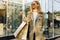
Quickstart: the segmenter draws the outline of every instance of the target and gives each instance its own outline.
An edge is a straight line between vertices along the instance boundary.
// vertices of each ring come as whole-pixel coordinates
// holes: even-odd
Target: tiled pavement
[[[56,38],[58,39],[54,39],[56,40],[60,40],[60,38]]]

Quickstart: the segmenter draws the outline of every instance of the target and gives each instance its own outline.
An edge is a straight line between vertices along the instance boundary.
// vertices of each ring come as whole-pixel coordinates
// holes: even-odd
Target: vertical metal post
[[[8,0],[4,1],[6,2],[6,35],[8,35],[8,16],[9,18],[8,13]]]
[[[25,0],[22,0],[22,11],[23,13],[22,18],[22,22],[25,16]]]
[[[53,16],[52,15],[53,19],[52,17],[53,21],[52,19],[53,22],[53,26],[52,24],[53,28],[53,38],[54,36],[54,17],[53,6],[54,8],[53,4],[54,6],[53,0],[52,1],[52,10]]]
[[[49,11],[49,0],[48,1],[48,13]],[[48,39],[49,37],[49,26],[48,27]],[[48,21],[49,19],[49,12],[48,14]],[[51,24],[47,24],[49,25]]]
[[[45,13],[46,11],[46,0],[45,1]]]

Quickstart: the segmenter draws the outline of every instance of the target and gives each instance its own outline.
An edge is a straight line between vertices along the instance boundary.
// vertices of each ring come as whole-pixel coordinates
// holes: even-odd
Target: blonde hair
[[[38,13],[42,12],[41,11],[40,4],[38,1],[33,1],[39,5],[37,9]],[[32,3],[30,6],[30,11],[32,14],[33,10],[32,6],[33,2]]]

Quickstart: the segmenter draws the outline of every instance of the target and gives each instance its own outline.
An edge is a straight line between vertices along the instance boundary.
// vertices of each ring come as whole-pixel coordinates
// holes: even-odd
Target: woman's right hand
[[[24,17],[24,20],[25,22],[29,22],[30,20],[28,17]]]

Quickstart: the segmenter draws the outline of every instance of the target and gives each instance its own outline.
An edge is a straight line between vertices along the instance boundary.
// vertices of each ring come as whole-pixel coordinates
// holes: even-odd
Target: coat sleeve
[[[30,22],[31,20],[31,13],[29,11],[27,14],[28,21]]]

